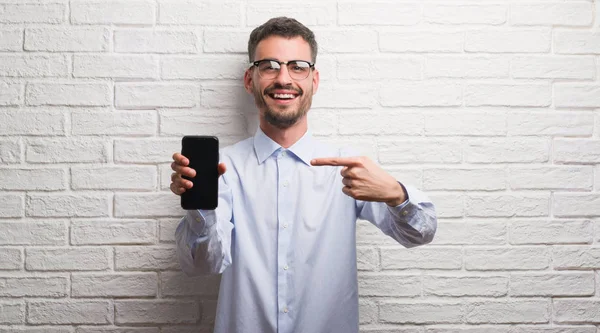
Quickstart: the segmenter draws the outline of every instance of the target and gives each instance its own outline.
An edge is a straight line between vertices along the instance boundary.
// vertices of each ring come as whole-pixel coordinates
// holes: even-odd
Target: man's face
[[[259,68],[252,67],[246,71],[244,81],[246,90],[254,96],[256,105],[262,117],[270,124],[281,129],[289,128],[306,115],[312,104],[312,97],[318,88],[319,74],[316,69],[312,69],[306,78],[301,80],[292,78],[286,65],[282,64],[278,74],[273,78],[263,78],[259,73]],[[286,62],[294,60],[312,61],[310,45],[300,37],[289,39],[277,36],[272,36],[259,42],[254,57],[256,61],[265,59],[276,60],[280,62]]]

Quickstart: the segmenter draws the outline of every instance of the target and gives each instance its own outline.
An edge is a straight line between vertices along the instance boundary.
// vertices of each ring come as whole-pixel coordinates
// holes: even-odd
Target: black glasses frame
[[[291,60],[287,62],[279,61],[275,59],[263,59],[252,62],[250,65],[252,67],[256,67],[258,68],[261,63],[266,61],[278,63],[280,66],[286,65],[286,66],[290,63],[297,62],[301,62],[306,63],[309,65],[308,69],[314,69],[315,67],[315,63],[309,61],[303,60]],[[309,76],[307,75],[305,78],[301,79],[301,80],[305,79]],[[260,72],[259,70],[259,74],[260,76]],[[290,76],[291,78],[291,73]]]

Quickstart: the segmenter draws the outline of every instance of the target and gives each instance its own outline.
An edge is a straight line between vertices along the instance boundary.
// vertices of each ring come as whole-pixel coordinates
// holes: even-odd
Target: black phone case
[[[182,149],[181,153],[190,161],[189,167],[193,168],[196,172],[196,176],[193,178],[183,176],[183,178],[192,181],[194,185],[191,189],[187,189],[181,196],[181,207],[186,210],[201,209],[211,210],[217,208],[218,204],[218,182],[219,144],[218,138],[214,136],[184,136],[182,140]]]

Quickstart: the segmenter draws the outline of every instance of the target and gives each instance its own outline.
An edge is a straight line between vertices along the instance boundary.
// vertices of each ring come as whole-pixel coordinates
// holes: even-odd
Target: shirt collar
[[[266,135],[259,127],[254,137],[254,147],[257,158],[259,164],[261,164],[276,151],[282,147]],[[309,130],[293,145],[287,149],[295,155],[306,164],[310,166],[310,161],[312,158],[314,148],[313,144],[314,140]]]

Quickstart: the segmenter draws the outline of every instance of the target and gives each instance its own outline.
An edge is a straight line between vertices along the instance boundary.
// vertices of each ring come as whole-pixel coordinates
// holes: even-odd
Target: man
[[[216,210],[188,211],[176,230],[178,257],[183,271],[189,275],[222,274],[215,327],[216,333],[266,333],[270,332],[325,333],[358,333],[358,297],[355,235],[357,218],[368,220],[407,248],[432,241],[437,224],[433,205],[424,194],[412,187],[403,185],[366,157],[353,157],[349,152],[318,142],[308,131],[307,114],[319,85],[319,72],[314,67],[318,50],[313,32],[292,18],[273,18],[251,33],[248,45],[250,65],[244,76],[245,90],[254,96],[260,119],[260,127],[254,136],[222,150],[219,171],[219,204]],[[181,175],[193,177],[195,173],[184,156],[175,152],[171,190],[178,195],[194,185]]]

